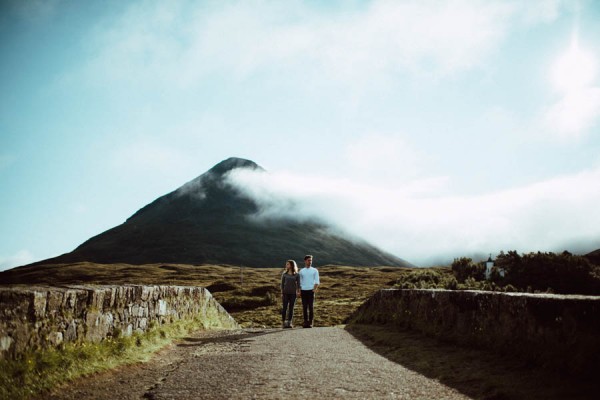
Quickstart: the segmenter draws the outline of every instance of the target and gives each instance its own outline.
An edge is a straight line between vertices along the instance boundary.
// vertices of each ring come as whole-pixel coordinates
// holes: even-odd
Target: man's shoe
[[[311,321],[313,320],[309,321],[308,326],[309,328],[313,328],[313,321]]]
[[[303,326],[303,328],[308,328],[309,326],[309,325],[308,321],[304,321]]]
[[[287,321],[283,321],[282,324],[282,328],[286,328],[287,326]]]
[[[287,328],[291,328],[289,329],[293,328],[293,325],[291,320],[287,321]]]

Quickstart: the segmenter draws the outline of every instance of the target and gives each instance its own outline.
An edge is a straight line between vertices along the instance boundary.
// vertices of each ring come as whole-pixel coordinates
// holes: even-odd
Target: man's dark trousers
[[[301,290],[301,295],[303,310],[303,316],[305,325],[312,324],[314,315],[314,301],[315,295],[314,291],[310,290]]]

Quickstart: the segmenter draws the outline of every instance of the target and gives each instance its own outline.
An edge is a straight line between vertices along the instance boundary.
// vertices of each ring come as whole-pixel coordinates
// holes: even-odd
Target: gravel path
[[[405,368],[373,352],[343,329],[335,327],[283,330],[279,329],[200,332],[158,353],[149,363],[126,367],[79,380],[44,397],[50,399],[145,399],[270,399],[293,398],[422,399],[464,399],[469,398],[446,386]]]

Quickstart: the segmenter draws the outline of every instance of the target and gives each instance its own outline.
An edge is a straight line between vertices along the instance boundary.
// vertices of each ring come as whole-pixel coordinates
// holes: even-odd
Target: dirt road
[[[309,329],[273,329],[211,332],[199,332],[160,352],[149,363],[126,367],[80,380],[43,397],[49,399],[270,399],[291,398],[424,399],[464,399],[468,398],[453,389],[392,362],[370,350],[341,327],[325,327]]]

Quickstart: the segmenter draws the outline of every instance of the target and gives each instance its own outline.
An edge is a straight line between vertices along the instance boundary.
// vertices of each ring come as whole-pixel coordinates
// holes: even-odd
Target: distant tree
[[[531,292],[552,292],[559,293],[600,294],[600,275],[595,267],[584,257],[574,255],[566,251],[559,254],[540,252],[520,255],[514,250],[507,253],[501,252],[496,258],[496,266],[505,269],[506,273],[503,283],[512,285],[517,288]]]
[[[537,293],[582,294],[589,294],[600,295],[600,267],[590,263],[587,258],[564,252],[558,254],[538,252],[520,255],[517,251],[512,250],[507,252],[502,251],[497,255],[491,279],[485,280],[485,267],[483,263],[474,263],[471,258],[464,257],[454,259],[450,271],[441,269],[425,269],[408,272],[400,277],[395,286],[406,289],[416,289],[437,288],[453,290],[476,290]],[[504,269],[505,277],[500,276],[497,269]]]
[[[475,264],[471,258],[463,257],[454,259],[452,266],[452,271],[456,279],[460,283],[464,283],[468,278],[472,278],[477,281],[482,281],[485,277],[485,267],[481,264]]]

